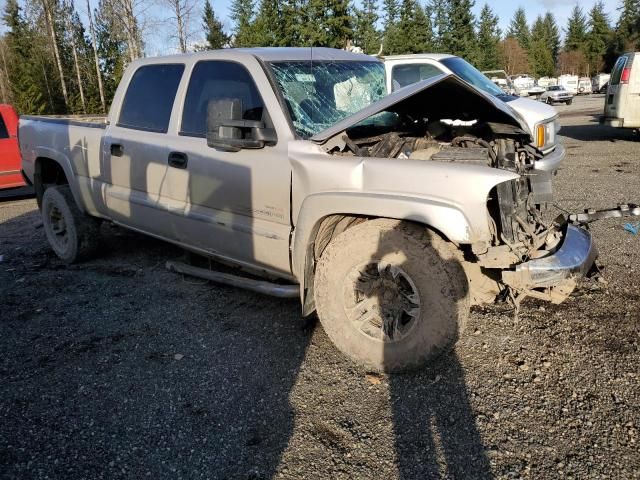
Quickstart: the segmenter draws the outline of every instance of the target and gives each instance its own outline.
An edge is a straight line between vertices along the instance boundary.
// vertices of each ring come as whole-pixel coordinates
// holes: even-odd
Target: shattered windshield
[[[288,62],[274,62],[270,64],[281,93],[286,103],[296,133],[303,138],[308,138],[377,101],[386,95],[384,64],[374,61],[290,61]]]

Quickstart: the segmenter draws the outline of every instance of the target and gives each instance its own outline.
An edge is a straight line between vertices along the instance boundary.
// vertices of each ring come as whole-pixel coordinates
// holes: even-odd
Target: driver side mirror
[[[216,100],[209,100],[207,107],[207,145],[220,150],[234,152],[244,149],[259,149],[268,144],[272,145],[276,143],[277,137],[273,128],[267,128],[263,120],[243,120],[244,109],[240,98],[227,98]]]

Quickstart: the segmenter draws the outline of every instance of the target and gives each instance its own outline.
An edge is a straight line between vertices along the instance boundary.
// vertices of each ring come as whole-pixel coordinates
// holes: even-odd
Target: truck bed
[[[105,128],[107,124],[107,116],[89,115],[55,115],[47,116],[25,115],[21,115],[21,119],[38,121],[86,127],[93,128]]]

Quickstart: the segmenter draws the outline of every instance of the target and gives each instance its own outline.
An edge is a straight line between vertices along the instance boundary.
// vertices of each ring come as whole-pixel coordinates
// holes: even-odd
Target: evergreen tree
[[[282,7],[282,46],[297,46],[301,44],[301,26],[303,18],[302,13],[303,8],[302,1],[304,0],[284,0]]]
[[[427,15],[432,19],[433,33],[433,39],[432,41],[435,52],[446,53],[446,48],[444,44],[444,40],[448,26],[447,0],[432,0],[427,4],[426,9]]]
[[[578,50],[583,51],[585,45],[587,32],[587,22],[584,14],[582,8],[576,5],[573,9],[568,21],[566,32],[564,49],[567,51],[571,51]]]
[[[525,10],[522,8],[518,8],[515,12],[508,29],[507,35],[516,38],[521,47],[525,50],[529,50],[530,37],[530,33],[526,18]]]
[[[620,54],[626,51],[634,50],[636,46],[640,46],[639,41],[640,23],[640,0],[621,0],[621,4],[619,8],[620,14],[616,27],[609,42],[605,58],[605,69],[610,70]]]
[[[44,83],[47,67],[38,61],[34,33],[30,28],[22,13],[17,0],[7,0],[4,11],[3,20],[8,29],[5,35],[5,39],[8,49],[7,70],[8,82],[15,107],[20,114],[44,114],[50,106],[44,93],[46,87]]]
[[[500,67],[499,44],[501,36],[501,32],[498,26],[498,18],[486,2],[480,13],[478,32],[478,57],[476,67],[482,70],[496,69]]]
[[[229,41],[229,37],[225,33],[221,22],[217,17],[209,0],[205,0],[203,15],[203,27],[208,49],[220,49],[225,47]]]
[[[361,48],[366,54],[373,54],[378,52],[380,45],[381,36],[376,27],[379,18],[378,13],[377,0],[364,0],[361,9],[356,8],[355,11],[354,37],[355,45]]]
[[[252,29],[255,44],[259,46],[281,46],[283,43],[283,34],[282,11],[278,0],[261,0],[258,13]]]
[[[440,39],[441,47],[448,53],[462,57],[474,64],[477,56],[476,39],[474,28],[475,19],[471,10],[474,4],[474,0],[446,0],[444,13],[448,21]]]
[[[384,16],[384,26],[385,32],[393,25],[397,22],[399,15],[399,5],[398,0],[384,0],[383,4]]]
[[[414,0],[403,0],[400,9],[399,20],[387,30],[387,34],[385,38],[384,50],[386,54],[424,53],[432,49],[432,29],[430,20],[421,6]]]
[[[608,17],[604,9],[604,3],[600,0],[598,0],[589,13],[589,28],[586,39],[585,53],[590,67],[590,74],[598,73],[602,68],[604,64],[604,57],[606,53],[608,43],[611,39],[611,29]]]
[[[550,48],[554,66],[557,64],[561,41],[559,31],[555,18],[551,12],[547,12],[544,17],[543,21],[544,25],[545,36],[548,43],[546,48]]]
[[[309,46],[321,46],[335,48],[344,48],[349,40],[353,38],[353,34],[352,19],[350,15],[348,0],[308,0],[304,10],[305,15],[300,29],[301,37],[301,44]]]
[[[233,36],[232,42],[234,47],[250,47],[256,45],[255,39],[253,33],[254,9],[255,5],[254,0],[233,0],[230,9],[230,17],[234,23]]]
[[[127,52],[128,46],[125,33],[122,24],[117,17],[116,9],[114,9],[112,0],[100,0],[95,13],[95,25],[97,46],[103,77],[106,104],[109,105],[112,100],[127,63],[129,56]]]
[[[537,77],[548,76],[552,76],[555,71],[555,64],[550,46],[550,40],[544,18],[538,15],[531,29],[529,56],[529,63],[532,74]]]

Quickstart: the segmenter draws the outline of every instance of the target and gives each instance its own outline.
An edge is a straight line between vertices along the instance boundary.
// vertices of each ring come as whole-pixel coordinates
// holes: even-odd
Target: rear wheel
[[[359,224],[345,231],[330,242],[318,262],[315,283],[315,300],[319,318],[327,334],[339,349],[355,361],[377,371],[397,372],[417,368],[453,346],[466,322],[469,310],[468,282],[453,246],[423,226],[395,220],[379,219]]]
[[[56,255],[66,263],[72,263],[89,257],[97,250],[100,223],[98,219],[83,214],[78,208],[68,185],[49,186],[44,192],[41,211],[45,233],[50,244]]]

